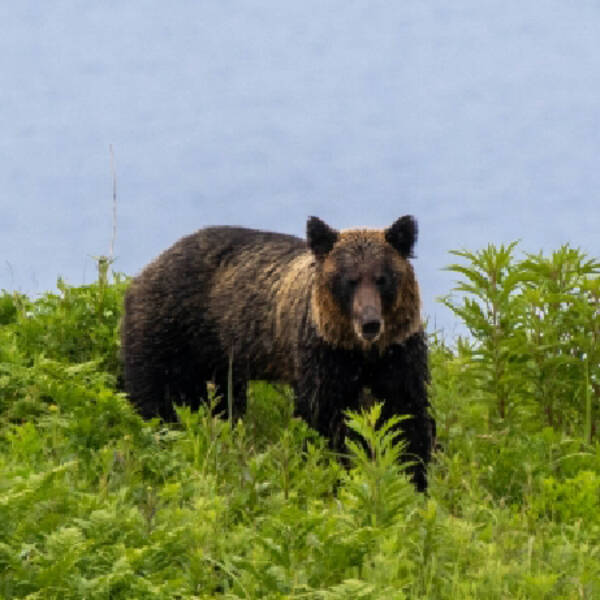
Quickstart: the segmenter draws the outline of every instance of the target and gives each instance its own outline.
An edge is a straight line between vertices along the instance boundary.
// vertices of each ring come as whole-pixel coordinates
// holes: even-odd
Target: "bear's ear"
[[[395,220],[394,224],[384,231],[386,241],[396,249],[403,257],[408,258],[413,257],[413,248],[418,236],[418,228],[417,223],[414,217],[407,215]]]
[[[307,222],[307,240],[309,248],[318,259],[324,258],[332,249],[339,236],[338,232],[330,227],[320,219],[312,215]]]

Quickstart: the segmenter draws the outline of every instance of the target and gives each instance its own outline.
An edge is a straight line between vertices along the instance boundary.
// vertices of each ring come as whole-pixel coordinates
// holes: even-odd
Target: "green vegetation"
[[[348,416],[348,426],[366,442],[349,444],[350,468],[345,470],[327,450],[325,441],[293,417],[289,390],[257,382],[251,388],[247,417],[233,426],[212,414],[210,405],[196,413],[181,407],[177,426],[141,421],[117,387],[119,372],[117,332],[125,279],[74,288],[59,281],[58,292],[33,300],[13,292],[0,295],[0,597],[40,599],[150,598],[463,599],[600,598],[600,324],[598,263],[565,246],[550,256],[530,255],[515,260],[515,245],[457,254],[464,262],[449,267],[462,277],[455,294],[444,299],[471,333],[452,344],[431,335],[432,399],[438,424],[439,448],[430,470],[430,494],[417,494],[396,461],[400,448],[389,426],[376,427],[380,406]]]

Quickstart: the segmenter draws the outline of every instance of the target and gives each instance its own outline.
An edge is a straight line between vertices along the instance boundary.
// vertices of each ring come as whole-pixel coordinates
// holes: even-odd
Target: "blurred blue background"
[[[300,3],[219,1],[35,2],[0,4],[0,288],[35,294],[54,288],[58,274],[74,285],[93,281],[97,275],[92,255],[108,254],[112,232],[112,185],[109,145],[114,147],[118,185],[118,222],[115,269],[132,275],[179,237],[208,224],[236,224],[304,235],[306,218],[314,213],[340,229],[355,226],[385,227],[404,214],[415,214],[421,227],[415,266],[422,285],[425,316],[451,336],[458,328],[452,315],[434,299],[450,291],[455,277],[441,269],[453,260],[447,251],[521,239],[521,250],[550,251],[567,242],[600,257],[598,206],[600,183],[600,8],[597,2],[429,1],[305,1]]]

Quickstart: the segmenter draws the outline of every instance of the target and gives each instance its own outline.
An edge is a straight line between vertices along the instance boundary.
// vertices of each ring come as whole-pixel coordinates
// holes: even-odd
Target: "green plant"
[[[452,264],[447,268],[463,276],[467,280],[459,282],[454,291],[461,294],[459,302],[452,294],[443,298],[443,302],[463,320],[473,337],[474,343],[470,346],[471,376],[478,380],[474,384],[492,400],[492,424],[501,428],[506,418],[512,426],[524,424],[533,417],[543,418],[548,425],[587,433],[589,442],[597,432],[600,367],[599,341],[600,327],[600,262],[587,258],[581,251],[564,246],[547,257],[529,254],[521,261],[516,261],[512,255],[517,243],[497,248],[490,245],[487,249],[474,253],[463,251],[452,253],[467,260],[467,265]]]
[[[247,414],[235,424],[214,413],[214,396],[197,411],[179,407],[177,424],[142,420],[118,389],[118,326],[126,280],[101,274],[99,283],[78,287],[65,286],[36,300],[14,293],[0,294],[0,597],[8,599],[203,598],[519,599],[591,599],[600,597],[600,444],[598,440],[598,281],[595,264],[573,252],[517,262],[511,246],[472,254],[478,275],[466,280],[482,288],[464,304],[452,299],[474,335],[451,343],[430,335],[431,396],[438,424],[438,450],[429,469],[429,495],[416,493],[397,458],[403,446],[397,435],[400,419],[380,423],[380,404],[348,415],[347,469],[328,449],[328,443],[294,415],[290,389],[255,381],[250,386]],[[559,264],[561,276],[554,281],[551,270]]]
[[[520,276],[512,263],[516,241],[506,246],[502,245],[498,248],[492,245],[481,251],[474,253],[466,251],[452,251],[453,254],[467,260],[469,265],[452,264],[447,269],[463,275],[465,279],[457,284],[456,290],[464,294],[462,303],[456,303],[450,295],[443,298],[443,303],[462,319],[477,343],[472,346],[471,358],[480,390],[490,398],[490,417],[492,421],[504,419],[517,400],[513,383],[513,373],[509,366],[511,359],[511,339],[515,334],[513,326],[518,308],[516,297]]]

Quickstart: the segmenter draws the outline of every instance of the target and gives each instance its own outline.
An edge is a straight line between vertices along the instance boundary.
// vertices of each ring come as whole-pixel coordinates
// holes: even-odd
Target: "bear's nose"
[[[362,335],[366,340],[370,341],[376,338],[379,333],[381,328],[380,320],[373,319],[366,321],[362,324]]]

